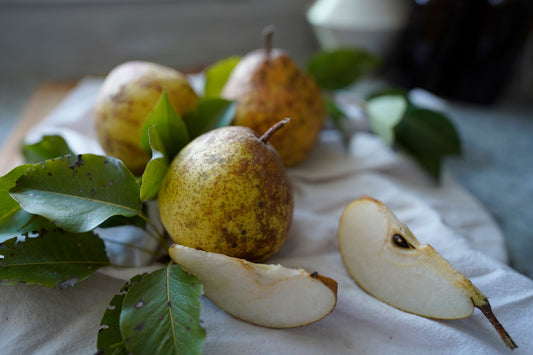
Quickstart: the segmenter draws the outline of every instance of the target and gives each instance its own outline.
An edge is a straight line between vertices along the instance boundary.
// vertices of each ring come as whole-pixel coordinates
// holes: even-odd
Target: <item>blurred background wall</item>
[[[273,45],[288,49],[290,53],[300,63],[317,49],[317,43],[305,16],[305,11],[312,4],[310,0],[93,0],[0,0],[0,81],[23,80],[27,78],[34,80],[54,80],[75,79],[88,75],[104,75],[116,65],[126,60],[139,59],[152,61],[186,70],[193,70],[227,56],[245,53],[262,45],[261,30],[265,25],[274,24],[276,29]]]

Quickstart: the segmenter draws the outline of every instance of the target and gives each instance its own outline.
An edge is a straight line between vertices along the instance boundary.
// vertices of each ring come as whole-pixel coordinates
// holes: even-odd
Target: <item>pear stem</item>
[[[264,43],[264,48],[267,58],[269,58],[271,54],[272,48],[272,39],[275,27],[272,25],[265,27],[262,32],[263,33]]]
[[[266,145],[271,136],[284,126],[290,121],[290,120],[289,116],[274,125],[270,128],[258,139]]]
[[[485,316],[490,322],[496,330],[505,344],[512,350],[518,347],[517,346],[511,337],[504,328],[493,313],[490,304],[486,300],[486,304],[480,305],[475,305]]]

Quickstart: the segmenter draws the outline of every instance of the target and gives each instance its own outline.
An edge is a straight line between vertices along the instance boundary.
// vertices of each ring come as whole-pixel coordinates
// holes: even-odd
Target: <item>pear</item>
[[[202,251],[175,244],[169,250],[169,254],[172,259],[187,271],[193,273],[202,283],[206,297],[221,309],[236,318],[260,326],[275,328],[286,328],[302,326],[318,321],[331,313],[336,304],[337,296],[337,282],[316,272],[311,274],[302,269],[294,269],[276,265],[258,264],[216,253]]]
[[[405,224],[401,223],[388,207],[378,201],[368,197],[364,197],[349,204],[345,209],[340,220],[338,232],[339,249],[344,263],[348,271],[361,288],[378,299],[401,310],[430,318],[443,319],[457,319],[469,317],[476,307],[481,310],[498,332],[505,344],[512,349],[517,346],[494,315],[487,299],[477,287],[430,246],[419,242]]]
[[[114,68],[107,76],[98,94],[94,108],[95,125],[98,139],[106,154],[119,158],[133,172],[138,175],[142,173],[150,157],[148,153],[142,149],[141,144],[142,126],[160,98],[164,89],[166,91],[170,102],[176,112],[182,114],[194,108],[199,98],[190,85],[186,76],[180,72],[172,68],[149,62],[137,61],[129,61],[121,64]]]
[[[275,125],[260,138],[248,127],[234,126],[224,127],[210,131],[198,137],[185,146],[173,160],[161,184],[158,196],[159,211],[162,223],[170,236],[176,243],[195,248],[254,261],[262,261],[267,259],[280,249],[286,238],[291,224],[294,206],[291,185],[278,153],[268,142],[269,138],[288,122],[288,118]]]
[[[236,113],[232,124],[248,127],[257,132],[263,132],[282,117],[291,117],[291,125],[271,139],[271,143],[277,149],[285,166],[292,166],[303,160],[309,153],[316,141],[326,116],[325,106],[320,90],[312,77],[298,67],[296,63],[282,50],[271,48],[272,29],[268,28],[265,32],[265,48],[253,51],[244,56],[231,73],[221,93],[224,98],[237,101]]]

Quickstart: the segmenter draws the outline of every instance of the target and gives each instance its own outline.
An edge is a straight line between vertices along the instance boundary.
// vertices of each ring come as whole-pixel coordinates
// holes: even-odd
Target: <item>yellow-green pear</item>
[[[232,124],[246,126],[257,132],[263,132],[279,120],[279,117],[291,117],[291,124],[273,137],[270,141],[279,153],[285,166],[292,166],[302,161],[309,153],[314,145],[326,117],[325,105],[319,88],[312,77],[304,71],[282,50],[271,48],[271,41],[272,31],[268,30],[265,35],[265,48],[253,51],[244,56],[231,73],[220,95],[225,98],[237,101],[236,113]]]
[[[494,315],[487,299],[477,287],[429,245],[420,243],[405,224],[401,223],[389,208],[382,203],[369,197],[364,197],[349,204],[345,209],[340,220],[338,232],[339,249],[344,263],[351,276],[363,290],[389,305],[408,312],[427,317],[439,319],[457,319],[469,317],[476,306],[487,317],[507,346],[512,349],[517,346]]]
[[[107,76],[98,94],[94,109],[95,125],[99,141],[106,154],[119,158],[130,170],[136,174],[142,173],[150,157],[148,153],[141,148],[141,140],[142,126],[165,90],[172,106],[177,113],[182,114],[194,108],[197,102],[198,98],[188,81],[186,75],[172,68],[154,63],[141,61],[130,61],[115,67]]]
[[[193,248],[227,255],[252,261],[262,261],[267,259],[280,249],[288,234],[293,212],[293,196],[290,182],[278,153],[267,140],[288,121],[284,119],[259,138],[250,128],[239,126],[229,126],[210,131],[196,138],[181,150],[172,162],[162,182],[158,196],[159,209],[161,220],[167,232],[176,243]]]

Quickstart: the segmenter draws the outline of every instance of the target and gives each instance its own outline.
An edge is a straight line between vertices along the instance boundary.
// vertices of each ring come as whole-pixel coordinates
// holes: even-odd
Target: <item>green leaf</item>
[[[395,139],[394,127],[401,121],[404,116],[408,106],[407,99],[401,95],[383,95],[379,96],[376,96],[367,101],[367,105],[366,105],[369,122],[373,132],[382,138],[386,144],[391,145],[394,143]]]
[[[441,163],[444,156],[449,155],[456,155],[461,153],[460,140],[456,130],[450,120],[444,114],[437,112],[412,106],[407,112],[404,117],[395,128],[395,133],[398,143],[404,147],[421,165],[435,180],[439,181],[441,172]]]
[[[156,126],[162,143],[170,159],[176,155],[190,140],[186,125],[181,117],[174,109],[170,103],[166,91],[164,91],[154,108],[152,112],[148,117],[142,128],[141,145],[147,152],[151,151],[148,132],[154,125]]]
[[[38,284],[50,287],[57,286],[62,289],[72,286],[79,281],[83,280],[100,268],[109,264],[103,241],[95,234],[91,232],[76,234],[67,233],[61,230],[57,229],[52,231],[43,230],[38,233],[38,237],[27,238],[23,241],[12,238],[0,244],[0,270],[0,280],[8,284],[24,283],[33,284]]]
[[[17,180],[29,169],[34,165],[31,164],[24,164],[26,165],[21,165],[13,169],[8,173],[0,178],[0,227],[7,223],[9,223],[9,221],[20,209],[18,202],[11,197],[8,190],[12,189],[15,185]]]
[[[110,217],[103,222],[97,227],[102,228],[111,228],[128,225],[129,226],[135,226],[145,230],[146,226],[146,220],[139,215],[135,215],[131,217],[128,217],[120,215],[115,215]],[[146,216],[146,210],[143,210],[143,215]]]
[[[28,145],[27,144],[22,147],[22,153],[26,162],[31,163],[37,163],[46,160],[59,157],[70,154],[71,155],[76,155],[70,148],[65,140],[61,136],[57,135],[52,135],[48,136],[44,136],[40,142],[34,144]]]
[[[0,226],[0,242],[16,237],[17,237],[21,240],[26,237],[37,235],[40,230],[51,230],[57,228],[52,222],[41,216],[31,214],[21,209],[19,209],[8,222]]]
[[[230,125],[234,117],[236,106],[236,102],[218,98],[203,98],[199,100],[195,110],[189,112],[184,115],[184,120],[187,126],[191,139],[195,138],[202,134],[214,129]]]
[[[123,301],[120,317],[120,328],[128,350],[133,353],[142,354],[200,354],[205,340],[205,331],[200,325],[200,306],[199,297],[202,293],[202,287],[198,279],[193,275],[186,272],[178,265],[174,264],[163,268],[143,277],[141,281],[134,284],[129,289]]]
[[[222,90],[230,75],[234,68],[242,58],[239,56],[232,56],[219,61],[212,65],[207,68],[205,72],[205,80],[204,97],[219,97]]]
[[[120,316],[122,309],[122,304],[127,292],[132,285],[138,282],[143,278],[145,274],[135,276],[121,288],[120,293],[114,296],[111,300],[104,314],[100,323],[101,327],[97,339],[97,350],[106,354],[119,354],[124,355],[128,354],[122,334],[120,330]]]
[[[30,213],[40,215],[52,221],[61,228],[73,232],[85,232],[93,229],[110,217],[116,215],[121,215],[129,217],[136,215],[142,215],[142,203],[139,198],[140,188],[134,176],[123,164],[120,160],[114,158],[89,154],[74,156],[67,156],[57,159],[48,160],[41,164],[37,164],[25,172],[17,181],[15,187],[10,190],[11,195],[20,205],[23,209]]]
[[[349,133],[347,129],[346,124],[347,117],[343,110],[337,105],[335,101],[330,99],[326,99],[325,101],[328,114],[336,130],[341,134],[343,141],[344,146],[348,148],[350,138]]]
[[[147,164],[142,176],[142,181],[140,193],[140,200],[145,201],[156,197],[162,180],[169,166],[169,161],[156,126],[153,126],[148,130],[149,142],[152,152],[151,160]]]
[[[378,66],[380,61],[374,56],[367,52],[359,49],[345,48],[341,48],[331,51],[322,51],[313,56],[309,61],[307,65],[308,71],[322,89],[331,90],[335,90],[342,89],[350,85],[366,73]]]

